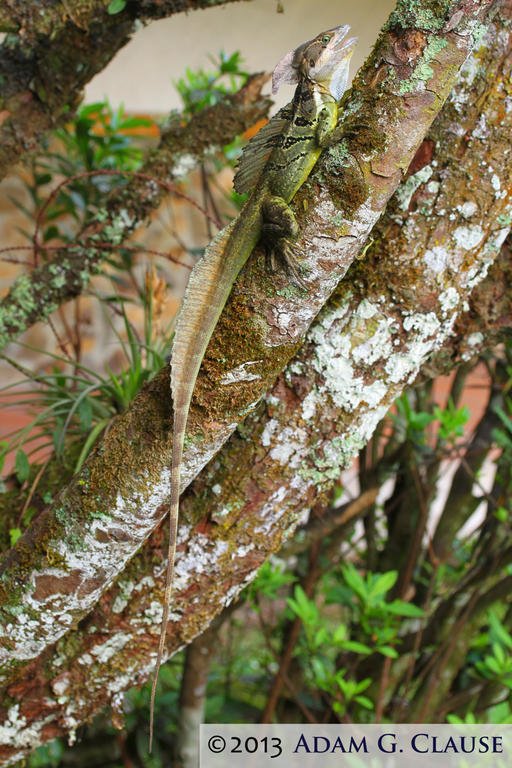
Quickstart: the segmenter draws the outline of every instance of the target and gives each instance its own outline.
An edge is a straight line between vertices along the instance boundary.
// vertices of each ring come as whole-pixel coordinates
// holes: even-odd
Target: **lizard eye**
[[[326,43],[325,44],[330,42],[331,38],[329,35],[324,35],[322,38],[322,43]]]

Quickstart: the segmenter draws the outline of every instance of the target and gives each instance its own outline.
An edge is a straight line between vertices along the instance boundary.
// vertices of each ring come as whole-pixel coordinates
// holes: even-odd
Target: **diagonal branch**
[[[261,94],[261,89],[268,77],[265,73],[253,74],[237,93],[198,113],[184,126],[180,114],[174,117],[163,133],[159,145],[150,155],[140,172],[126,187],[112,192],[107,204],[81,232],[72,248],[63,248],[55,253],[51,263],[42,264],[28,275],[23,275],[14,282],[8,294],[0,303],[0,350],[36,322],[46,320],[57,307],[80,294],[109,253],[108,246],[117,247],[157,209],[166,193],[165,185],[173,184],[202,160],[215,147],[229,143],[267,114],[272,102]],[[162,184],[157,184],[153,179],[161,180]]]
[[[457,209],[462,193],[460,175],[464,163],[480,166],[482,157],[495,157],[496,173],[503,190],[510,189],[510,170],[503,158],[512,118],[497,108],[507,95],[498,89],[510,38],[494,25],[488,48],[472,61],[479,74],[469,86],[464,78],[432,133],[443,137],[454,122],[454,105],[463,95],[473,107],[456,119],[463,152],[456,164],[446,157],[443,142],[437,148],[435,173],[443,174],[443,194],[452,195],[451,216],[425,214],[434,186],[411,176],[417,200],[423,203],[413,215],[398,194],[382,227],[390,227],[398,216],[417,233],[411,258],[411,240],[381,241],[370,263],[360,262],[312,327],[307,346],[279,380],[258,421],[250,417],[183,502],[176,590],[176,612],[167,631],[170,651],[192,638],[253,577],[259,564],[291,533],[302,510],[337,478],[341,467],[368,436],[384,409],[447,338],[474,284],[485,276],[482,267],[494,257],[501,234],[486,232],[506,208],[491,178],[474,190],[481,213],[482,239],[461,250],[459,243],[464,217]],[[78,476],[3,559],[5,675],[14,681],[10,688],[14,745],[23,749],[34,717],[41,739],[72,727],[131,682],[143,681],[151,668],[159,622],[162,564],[155,566],[154,554],[162,555],[164,539],[160,529],[154,536],[155,551],[145,548],[133,558],[119,585],[103,596],[91,616],[58,645],[70,662],[62,672],[49,645],[83,617],[166,511],[169,408],[167,371],[162,371],[139,396]],[[431,32],[400,29],[394,16],[358,80],[346,117],[366,119],[369,131],[329,153],[295,205],[304,210],[318,188],[319,205],[309,205],[302,218],[315,271],[316,294],[306,302],[269,285],[246,287],[252,276],[262,274],[257,260],[231,300],[208,353],[193,416],[203,432],[190,442],[186,459],[188,479],[197,472],[288,359],[311,318],[332,287],[334,269],[342,270],[354,256],[402,175],[396,164],[406,168],[471,46],[463,29]],[[439,224],[446,225],[443,269],[427,268],[430,239]],[[473,130],[484,113],[490,129],[488,137],[463,145],[460,137]],[[439,61],[429,58],[426,91],[424,52],[437,41]],[[400,260],[406,276],[403,285],[390,278],[397,268],[390,261]],[[397,295],[402,287],[415,286],[414,304],[404,289],[398,308]],[[486,19],[482,3],[465,20]],[[240,359],[230,352],[241,333]],[[352,220],[344,217],[349,203],[357,206]],[[88,701],[77,695],[87,678]],[[464,251],[459,272],[449,266]],[[40,709],[27,710],[32,693]],[[486,90],[486,99],[476,100],[476,89]],[[417,53],[405,44],[420,39]],[[208,376],[221,386],[208,390]],[[40,685],[53,694],[43,700]],[[327,169],[330,188],[321,183]],[[370,130],[376,119],[380,131]]]
[[[85,4],[79,0],[69,0],[64,4],[55,0],[45,0],[41,3],[7,1],[0,7],[0,30],[17,34],[8,38],[0,47],[0,178],[4,177],[13,165],[36,148],[45,133],[59,125],[77,105],[81,98],[84,86],[110,62],[120,48],[128,42],[137,22],[160,18],[184,11],[224,4],[235,0],[165,0],[161,2],[146,1],[128,4],[123,12],[113,15],[108,14],[108,0],[94,0]]]

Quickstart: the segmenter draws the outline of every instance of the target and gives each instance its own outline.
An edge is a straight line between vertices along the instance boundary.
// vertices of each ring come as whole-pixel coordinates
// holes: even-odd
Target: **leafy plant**
[[[185,69],[185,77],[173,82],[180,95],[184,105],[184,113],[189,117],[208,106],[212,106],[227,94],[237,92],[249,74],[240,67],[244,60],[238,50],[229,56],[221,49],[218,59],[208,56],[216,69],[212,73],[201,69],[194,71],[188,68]],[[227,79],[227,85],[223,78]]]
[[[31,207],[27,207],[15,198],[10,198],[32,223],[38,225],[41,243],[47,244],[56,239],[62,242],[70,242],[89,214],[94,214],[112,188],[122,186],[127,180],[121,176],[90,176],[74,177],[100,170],[117,171],[135,171],[140,167],[143,157],[142,150],[134,145],[131,133],[134,129],[153,125],[152,121],[124,115],[123,106],[116,110],[106,101],[80,107],[75,118],[54,133],[52,137],[43,143],[43,152],[32,159],[30,179],[23,181],[31,199]],[[56,182],[71,179],[66,185],[59,188],[55,195],[48,197],[48,188],[55,188]],[[33,242],[33,231],[22,230],[29,240]]]
[[[45,353],[57,363],[51,373],[36,375],[27,370],[22,395],[16,401],[35,412],[34,418],[27,426],[8,435],[1,448],[0,463],[12,451],[16,451],[15,468],[18,481],[21,485],[30,477],[30,455],[44,448],[52,448],[57,457],[61,457],[77,439],[83,445],[75,465],[75,472],[79,471],[91,449],[115,417],[124,411],[145,382],[149,381],[164,365],[170,350],[172,336],[167,329],[159,327],[159,318],[167,293],[165,283],[153,267],[146,272],[145,289],[140,291],[138,297],[144,312],[144,338],[138,338],[126,313],[126,301],[117,295],[102,298],[102,304],[121,305],[117,311],[123,319],[124,339],[105,308],[105,314],[127,362],[116,374],[105,363],[105,374],[101,374],[77,362],[73,363],[74,373],[64,373],[62,369],[69,367],[70,361],[63,356]],[[0,390],[5,402],[0,407],[9,407],[13,393],[20,388],[18,384]],[[45,441],[41,446],[41,436]]]

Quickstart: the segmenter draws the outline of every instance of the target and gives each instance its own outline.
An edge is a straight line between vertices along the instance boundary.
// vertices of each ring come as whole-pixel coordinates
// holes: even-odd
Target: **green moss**
[[[430,65],[430,63],[441,50],[447,46],[447,41],[441,38],[432,38],[424,49],[422,57],[415,69],[409,80],[405,80],[400,83],[399,94],[403,94],[414,91],[418,87],[421,82],[425,82],[434,76],[434,72]]]
[[[442,29],[448,19],[449,11],[454,9],[454,3],[450,0],[398,0],[397,5],[390,18],[389,25],[392,26],[399,24],[402,28],[407,29],[412,27],[429,31],[433,31]]]
[[[325,182],[328,188],[334,203],[348,218],[354,215],[360,206],[365,202],[369,195],[369,188],[359,172],[351,167],[343,168],[343,173],[330,175],[325,178]]]

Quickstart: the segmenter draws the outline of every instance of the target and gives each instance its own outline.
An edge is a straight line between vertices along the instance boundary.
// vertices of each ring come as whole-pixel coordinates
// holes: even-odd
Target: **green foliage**
[[[440,425],[438,431],[438,438],[452,444],[456,442],[456,438],[464,435],[464,425],[468,422],[470,415],[467,405],[460,409],[455,408],[451,397],[449,396],[446,408],[442,409],[436,406],[434,409],[434,417],[440,421]]]
[[[376,652],[395,659],[399,655],[394,647],[399,641],[397,636],[400,628],[400,617],[423,617],[423,611],[414,605],[398,600],[386,602],[386,596],[395,584],[398,575],[395,570],[384,574],[368,573],[364,580],[353,565],[349,564],[341,567],[341,574],[331,573],[331,583],[325,585],[324,598],[326,607],[333,604],[344,605],[349,609],[349,624],[339,623],[330,630],[316,602],[308,598],[300,586],[295,586],[294,597],[286,600],[293,614],[301,620],[306,643],[299,647],[299,654],[303,664],[309,668],[312,685],[328,693],[334,701],[333,710],[339,714],[344,714],[351,703],[355,702],[367,709],[373,709],[372,701],[360,695],[370,684],[371,680],[356,681],[347,678],[347,668],[336,669],[335,663],[341,655],[362,658]]]
[[[73,364],[74,373],[64,373],[62,369],[69,366],[69,360],[63,356],[46,354],[57,363],[50,374],[34,375],[26,370],[27,381],[16,401],[37,414],[26,427],[7,436],[0,451],[0,462],[9,452],[16,451],[15,464],[16,477],[20,485],[29,479],[30,471],[29,455],[40,449],[40,437],[46,438],[44,444],[47,448],[51,446],[57,457],[62,457],[76,440],[84,443],[75,467],[75,472],[79,471],[91,449],[115,417],[124,412],[139,390],[163,367],[170,352],[172,336],[168,330],[157,334],[154,321],[154,294],[156,275],[154,271],[146,281],[145,290],[139,289],[138,300],[144,312],[144,338],[138,338],[126,313],[125,301],[115,296],[123,322],[124,334],[120,334],[106,307],[105,314],[127,362],[116,374],[105,363],[105,373],[101,374],[77,362]],[[9,407],[13,394],[21,388],[18,384],[0,390],[0,396],[6,399],[0,407]],[[22,448],[27,445],[33,446],[28,455]],[[114,301],[103,298],[103,302],[112,306]]]
[[[108,12],[111,16],[119,13],[125,9],[126,5],[126,0],[111,0],[108,6]]]
[[[418,447],[425,445],[426,436],[425,431],[428,425],[434,421],[435,416],[430,413],[422,411],[415,411],[411,406],[407,392],[404,392],[395,402],[398,414],[390,416],[400,439],[407,440]]]
[[[495,680],[512,689],[512,637],[499,620],[494,612],[491,609],[488,613],[489,626],[489,641],[488,650],[481,661],[476,661],[474,666],[477,672],[485,678],[489,680]]]
[[[255,595],[259,597],[263,596],[272,600],[275,600],[282,589],[297,580],[294,576],[285,570],[284,564],[280,563],[275,564],[269,559],[259,570],[256,578],[247,589],[247,593],[249,598]]]
[[[23,181],[31,199],[31,207],[27,208],[18,199],[10,198],[33,224],[39,221],[40,241],[44,244],[54,245],[54,241],[70,242],[88,217],[94,215],[114,186],[119,187],[127,182],[122,176],[92,176],[73,178],[79,175],[99,170],[118,171],[134,171],[141,167],[143,152],[135,146],[130,133],[133,129],[152,125],[151,121],[132,117],[125,117],[122,105],[116,111],[106,101],[80,107],[75,118],[54,133],[52,137],[43,143],[43,152],[31,160],[31,179]],[[47,189],[68,178],[68,184],[58,189],[56,196],[48,198]],[[33,241],[33,232],[23,230],[29,240]]]
[[[244,60],[238,50],[229,57],[222,49],[217,60],[213,56],[209,57],[215,68],[214,72],[207,72],[202,69],[195,71],[185,68],[185,77],[173,82],[181,97],[184,107],[183,113],[190,117],[197,112],[216,103],[227,94],[236,92],[245,81],[248,73],[241,69],[241,65]],[[228,83],[220,81],[227,77]]]
[[[62,740],[57,739],[35,749],[35,751],[28,757],[28,768],[58,768],[61,764],[61,759],[65,750]]]

